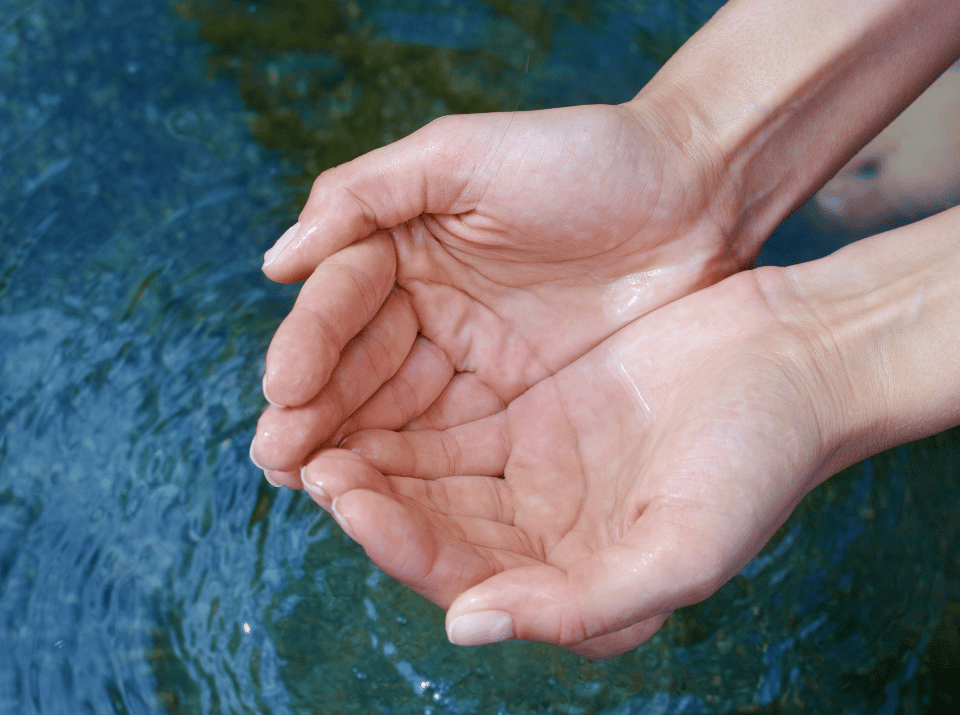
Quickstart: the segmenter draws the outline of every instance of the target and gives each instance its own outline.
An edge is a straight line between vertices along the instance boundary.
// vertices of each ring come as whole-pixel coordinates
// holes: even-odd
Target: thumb
[[[622,542],[593,553],[565,568],[542,564],[512,569],[496,574],[461,594],[449,607],[445,623],[449,640],[456,645],[478,645],[512,639],[550,643],[595,659],[608,658],[635,647],[654,634],[672,610],[702,600],[715,591],[723,580],[714,569],[703,567],[711,561],[673,544],[683,544],[684,538],[674,539],[667,523],[659,529],[650,524],[631,531]]]
[[[465,131],[465,124],[482,120],[459,116],[451,116],[438,119],[405,138],[323,172],[314,182],[310,195],[297,223],[287,231],[265,255],[263,270],[270,279],[280,282],[302,281],[327,257],[344,247],[369,236],[378,230],[390,229],[425,213],[454,214],[474,208],[460,201],[462,195],[471,182],[472,167],[475,163],[466,147],[477,132]]]

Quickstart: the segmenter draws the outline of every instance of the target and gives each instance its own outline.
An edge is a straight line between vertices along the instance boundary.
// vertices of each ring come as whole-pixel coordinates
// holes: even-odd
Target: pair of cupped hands
[[[270,404],[261,418],[250,454],[274,485],[306,489],[381,569],[445,609],[449,640],[464,646],[519,638],[552,643],[594,659],[614,656],[650,638],[674,609],[707,598],[752,558],[823,475],[826,440],[811,387],[817,370],[810,348],[775,308],[792,287],[779,269],[746,270],[755,258],[726,222],[724,167],[678,138],[664,119],[629,104],[443,118],[408,137],[320,175],[299,220],[266,255],[264,271],[275,282],[305,281],[293,310],[279,327],[267,353],[264,392]]]

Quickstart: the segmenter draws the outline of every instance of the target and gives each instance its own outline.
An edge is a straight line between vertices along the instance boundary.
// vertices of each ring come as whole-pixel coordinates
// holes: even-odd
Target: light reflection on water
[[[440,611],[381,574],[326,516],[303,496],[268,488],[246,457],[261,402],[259,385],[264,348],[294,295],[259,276],[259,256],[290,217],[270,214],[284,196],[281,177],[295,171],[252,142],[234,86],[205,76],[205,45],[161,2],[0,0],[0,366],[0,713],[169,712],[636,713],[761,711],[772,703],[783,711],[872,712],[917,701],[916,671],[947,591],[949,506],[959,493],[949,465],[958,448],[955,436],[891,452],[816,491],[768,549],[714,599],[676,615],[650,644],[602,666],[532,643],[459,650],[445,643]],[[916,473],[930,475],[920,490]]]

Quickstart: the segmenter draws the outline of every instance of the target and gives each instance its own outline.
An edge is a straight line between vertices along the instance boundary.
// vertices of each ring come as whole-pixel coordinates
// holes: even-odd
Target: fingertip
[[[265,480],[271,485],[275,487],[284,487],[299,491],[302,487],[299,477],[298,471],[291,471],[273,470],[265,469],[263,471]]]
[[[262,268],[265,272],[280,256],[288,245],[294,243],[301,227],[301,222],[298,222],[285,231],[277,241],[264,255],[264,260]]]
[[[318,504],[327,510],[331,511],[333,501],[345,491],[342,476],[339,481],[335,478],[331,478],[331,470],[324,467],[329,467],[328,450],[321,450],[300,468],[300,478],[305,490],[311,495]],[[338,474],[335,470],[334,475]]]
[[[305,489],[321,500],[321,507],[330,508],[333,499],[357,489],[389,494],[389,488],[383,475],[357,455],[347,450],[336,448],[326,448],[315,453],[300,470],[300,477]]]
[[[472,646],[489,644],[512,640],[516,637],[513,617],[509,613],[499,610],[483,610],[477,612],[464,614],[448,620],[446,624],[446,631],[448,639],[452,644],[462,646]]]
[[[261,385],[262,389],[262,393],[266,401],[271,405],[275,407],[283,407],[288,406],[280,404],[277,400],[272,399],[268,391],[268,376],[269,375],[265,374],[262,379]]]
[[[468,646],[483,645],[517,638],[517,625],[515,615],[503,601],[497,597],[497,574],[490,577],[457,596],[448,608],[445,621],[445,628],[448,639],[453,645]]]
[[[270,280],[280,283],[292,283],[304,280],[328,257],[342,246],[336,245],[332,246],[321,238],[328,233],[318,225],[316,220],[306,219],[301,216],[301,220],[292,226],[278,239],[277,243],[264,254],[263,272]]]
[[[350,519],[344,515],[339,507],[341,497],[335,497],[331,504],[331,513],[337,523],[350,538],[355,541],[358,541],[357,537],[353,529]]]
[[[378,458],[385,449],[385,441],[389,442],[393,432],[374,428],[348,434],[339,441],[338,447],[357,455],[374,465],[378,462]]]
[[[266,469],[264,467],[258,459],[256,455],[256,444],[257,440],[255,435],[251,442],[249,450],[249,457],[251,461],[258,469],[262,470]]]
[[[316,397],[329,379],[338,361],[341,347],[336,339],[324,334],[324,327],[318,324],[302,311],[294,309],[280,324],[268,348],[265,363],[265,372],[261,382],[264,398],[272,405],[285,408],[303,406]]]
[[[318,475],[308,472],[307,465],[301,467],[300,474],[301,482],[305,490],[323,507],[329,510],[332,504],[332,501],[328,492],[324,487],[322,480]]]
[[[284,486],[298,490],[301,488],[301,484],[298,471],[283,469],[279,469],[266,466],[272,463],[272,460],[268,458],[265,459],[257,455],[257,435],[252,439],[249,450],[249,457],[252,463],[259,469],[263,471],[264,477],[268,483],[275,487],[279,487]]]
[[[280,241],[265,254],[263,270],[269,279],[279,282],[293,282],[305,279],[326,259],[346,247],[369,237],[378,229],[377,217],[369,212],[369,206],[345,187],[349,180],[341,165],[320,174],[315,181],[306,205],[300,215],[298,223],[282,236]]]

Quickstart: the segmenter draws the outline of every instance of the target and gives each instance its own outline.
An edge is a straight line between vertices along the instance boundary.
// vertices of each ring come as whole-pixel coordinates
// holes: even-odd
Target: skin
[[[320,175],[297,225],[267,254],[264,272],[276,281],[306,280],[295,308],[279,328],[268,353],[264,392],[272,403],[259,422],[250,455],[273,483],[309,490],[386,571],[447,609],[447,636],[463,646],[512,638],[542,639],[594,658],[610,657],[647,639],[674,608],[706,597],[756,553],[806,491],[862,453],[930,422],[926,403],[912,413],[887,395],[897,346],[879,346],[869,331],[898,311],[863,312],[886,286],[921,288],[920,278],[884,273],[905,266],[904,257],[887,251],[879,269],[859,252],[823,270],[745,272],[771,229],[957,57],[960,3],[886,0],[847,3],[732,1],[628,105],[444,118],[403,140]],[[915,418],[902,430],[881,409],[893,405]],[[917,345],[929,334],[909,333]],[[855,286],[863,292],[839,302]]]

